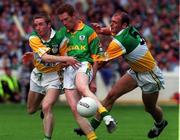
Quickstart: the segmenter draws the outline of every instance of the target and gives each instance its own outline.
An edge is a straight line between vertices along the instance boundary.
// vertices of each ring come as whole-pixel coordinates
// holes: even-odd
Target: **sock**
[[[104,107],[102,106],[98,108],[98,111],[100,114],[104,112],[107,112],[107,109]]]
[[[106,108],[102,106],[102,108],[101,106],[98,110],[99,114],[100,112],[101,118],[103,118],[108,115],[109,115],[109,113],[106,109]]]
[[[97,140],[97,137],[94,131],[91,131],[91,132],[87,134],[87,139],[90,140]]]
[[[51,140],[51,137],[46,136],[45,135],[43,140]]]
[[[103,119],[98,120],[95,118],[93,118],[90,123],[93,129],[95,130],[101,123],[101,120]]]

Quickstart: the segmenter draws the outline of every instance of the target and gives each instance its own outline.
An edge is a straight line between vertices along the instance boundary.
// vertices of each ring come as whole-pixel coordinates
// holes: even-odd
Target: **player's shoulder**
[[[61,27],[58,31],[57,29],[56,36],[57,37],[55,37],[57,41],[57,42],[61,42],[64,38],[66,36],[66,32],[67,32],[65,27]]]
[[[131,25],[127,27],[124,31],[125,33],[129,33],[130,34],[134,32],[138,32],[138,30],[136,29],[137,28]]]
[[[30,33],[30,37],[33,36],[39,36],[37,32],[35,31],[33,31]]]
[[[93,32],[94,31],[95,31],[90,25],[84,24],[84,28],[86,28],[88,30]]]
[[[60,33],[68,31],[66,30],[68,29],[64,26],[63,26],[56,32]]]
[[[57,36],[61,36],[66,35],[64,34],[68,31],[67,30],[64,26],[62,27],[58,30],[57,30],[56,34]]]
[[[95,33],[95,30],[90,26],[86,24],[85,24],[83,29],[87,34],[92,35],[90,34]]]
[[[114,38],[118,38],[116,37],[120,38],[124,38],[125,35],[127,37],[130,33],[131,35],[132,30],[131,32],[132,28],[134,30],[132,26],[129,26],[127,27],[126,28],[121,30],[115,35],[114,34]]]
[[[40,37],[36,31],[32,31],[30,34],[29,39],[29,41],[33,40],[35,38],[40,38]]]

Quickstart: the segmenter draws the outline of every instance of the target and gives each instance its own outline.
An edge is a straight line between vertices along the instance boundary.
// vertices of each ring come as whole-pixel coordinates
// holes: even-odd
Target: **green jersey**
[[[105,56],[106,60],[108,60],[113,59],[122,55],[123,55],[126,60],[129,64],[131,68],[132,69],[137,72],[142,72],[149,71],[153,69],[156,63],[149,50],[147,46],[145,41],[134,27],[130,26],[128,26],[128,27],[122,30],[116,35],[115,35],[113,39],[109,45],[107,50],[105,54],[106,58]]]
[[[102,49],[100,46],[100,40],[97,35],[95,31],[90,27],[81,22],[79,22],[78,26],[75,30],[75,32],[72,32],[68,31],[64,26],[61,31],[64,32],[65,36],[67,40],[67,55],[75,57],[78,61],[82,62],[87,61],[91,63],[92,63],[97,60],[95,59],[102,54]]]
[[[131,52],[140,44],[142,45],[145,44],[145,40],[143,39],[135,28],[131,26],[130,26],[125,29],[121,31],[115,36],[113,37],[117,40],[123,45],[121,46],[125,46],[126,52],[126,54],[128,54]]]

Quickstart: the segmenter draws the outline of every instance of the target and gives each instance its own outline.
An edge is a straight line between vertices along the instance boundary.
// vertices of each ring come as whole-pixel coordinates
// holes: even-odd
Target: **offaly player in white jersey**
[[[129,24],[130,19],[127,13],[123,12],[116,12],[113,16],[111,22],[111,30],[108,30],[108,28],[98,28],[101,27],[97,24],[94,24],[97,33],[103,33],[107,34],[111,32],[113,39],[110,43],[106,51],[105,56],[105,60],[102,60],[107,62],[111,60],[120,56],[123,56],[130,67],[130,70],[117,81],[111,90],[103,101],[103,105],[110,111],[116,99],[138,87],[140,87],[142,91],[142,97],[145,108],[146,111],[151,115],[155,122],[153,127],[148,133],[148,137],[151,138],[157,137],[167,125],[167,121],[163,119],[163,113],[161,108],[157,104],[159,94],[159,90],[164,87],[164,79],[161,71],[157,65],[148,48],[145,41],[141,36],[137,30]],[[95,129],[100,125],[99,117],[95,116],[97,117],[91,121],[91,126]],[[78,134],[83,134],[80,130],[76,129]]]

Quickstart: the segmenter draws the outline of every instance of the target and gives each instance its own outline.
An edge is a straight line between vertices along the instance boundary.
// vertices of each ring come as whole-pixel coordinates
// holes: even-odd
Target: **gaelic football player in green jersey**
[[[127,13],[123,12],[116,12],[113,16],[111,20],[111,31],[106,28],[98,28],[101,27],[97,24],[94,24],[95,30],[99,33],[103,33],[107,34],[110,33],[113,35],[113,39],[110,43],[105,53],[105,61],[109,61],[122,55],[130,66],[130,70],[117,81],[111,90],[103,101],[103,105],[110,111],[116,99],[138,87],[140,87],[142,91],[142,97],[145,109],[151,115],[155,122],[153,127],[147,134],[149,138],[153,138],[158,136],[166,126],[168,124],[166,120],[164,120],[163,115],[162,109],[158,106],[157,101],[159,94],[160,89],[164,88],[164,79],[161,71],[157,65],[149,50],[145,41],[141,36],[137,30],[128,23],[130,23],[130,19]],[[98,116],[95,117],[96,125],[91,124],[95,130],[100,122],[98,122]],[[80,128],[78,133],[82,135]]]
[[[98,105],[98,112],[99,112],[107,127],[108,132],[112,133],[115,129],[116,128],[116,124],[113,118],[106,109],[100,102],[96,96],[90,91],[89,87],[89,83],[93,81],[90,80],[96,80],[91,78],[95,77],[95,76],[97,68],[96,67],[96,62],[95,62],[98,57],[101,56],[101,51],[99,39],[97,36],[96,32],[90,27],[86,25],[78,18],[74,9],[70,4],[64,4],[58,8],[57,13],[60,20],[62,22],[64,26],[62,29],[67,40],[67,55],[75,57],[77,60],[81,62],[81,66],[77,69],[74,69],[74,68],[70,66],[65,69],[64,74],[64,81],[63,83],[65,91],[65,95],[68,103],[78,124],[86,135],[88,140],[95,140],[98,138],[97,137],[90,125],[87,119],[80,116],[77,111],[76,107],[78,102],[82,96],[88,96],[96,100],[96,101]]]
[[[66,63],[67,67],[69,65],[75,66],[79,63],[78,62],[74,57],[64,56],[60,56],[61,53],[63,53],[63,45],[60,45],[61,42],[64,36],[55,31],[51,28],[51,24],[50,19],[47,14],[43,13],[34,16],[33,21],[35,31],[33,32],[32,33],[29,39],[29,44],[32,49],[34,54],[34,58],[32,58],[32,53],[28,54],[28,53],[23,56],[23,61],[28,61],[28,59],[32,59],[32,61],[34,59],[34,64],[35,68],[33,70],[31,74],[30,83],[30,89],[28,94],[27,109],[28,113],[31,114],[35,113],[38,109],[40,105],[41,104],[44,117],[43,121],[44,127],[44,136],[45,134],[44,140],[50,140],[52,135],[54,122],[52,110],[52,108],[58,98],[60,91],[62,88],[62,82],[60,79],[60,75],[62,74],[60,71],[64,65],[64,64],[61,63]]]

